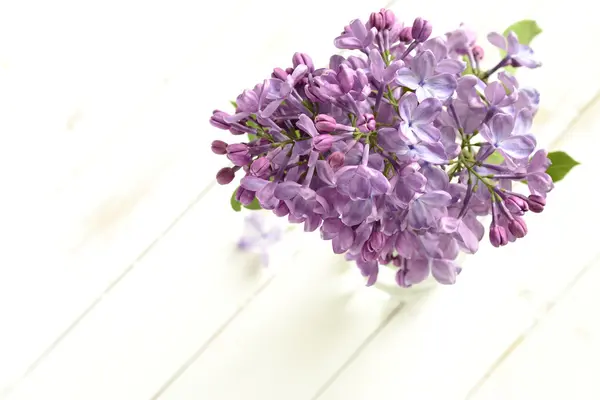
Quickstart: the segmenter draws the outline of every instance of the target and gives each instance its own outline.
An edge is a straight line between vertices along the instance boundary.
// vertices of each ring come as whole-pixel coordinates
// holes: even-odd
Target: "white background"
[[[221,399],[536,399],[600,399],[600,320],[599,313],[600,250],[596,233],[600,217],[595,210],[600,114],[596,15],[585,0],[550,3],[539,0],[508,0],[501,3],[454,3],[445,1],[393,2],[395,14],[409,23],[418,14],[430,19],[438,35],[465,21],[484,35],[524,18],[535,18],[545,31],[532,43],[545,66],[519,75],[542,92],[542,106],[534,127],[542,145],[566,150],[582,163],[550,194],[548,210],[529,219],[530,236],[500,251],[484,243],[481,252],[468,260],[456,286],[392,297],[369,288],[317,236],[290,234],[276,250],[269,270],[256,265],[256,260],[234,250],[243,219],[228,208],[232,187],[217,187],[212,181],[223,160],[209,152],[209,143],[225,134],[207,124],[213,108],[224,108],[243,89],[253,86],[277,66],[286,67],[294,51],[306,51],[321,66],[335,50],[331,42],[346,23],[386,5],[383,1],[346,0],[256,1],[20,1],[2,0],[0,12],[0,399],[70,400]],[[495,51],[486,45],[487,57],[493,59]]]

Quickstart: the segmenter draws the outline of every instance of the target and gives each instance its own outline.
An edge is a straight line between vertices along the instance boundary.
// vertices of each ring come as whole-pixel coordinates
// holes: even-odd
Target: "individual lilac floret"
[[[335,46],[341,49],[367,49],[373,41],[374,33],[365,26],[360,20],[357,19],[352,21],[345,31],[337,38],[334,41]]]
[[[532,49],[529,46],[519,43],[517,36],[514,32],[510,31],[506,37],[503,36],[495,32],[489,34],[488,39],[493,45],[505,51],[510,59],[515,60],[520,65],[529,68],[537,68],[542,64],[536,59]]]
[[[551,164],[551,163],[547,156],[547,152],[544,150],[538,150],[533,156],[529,162],[527,168],[527,181],[529,189],[533,195],[539,196],[538,198],[545,199],[547,193],[553,189],[554,185],[551,177],[546,172]],[[545,205],[545,203],[541,206]]]
[[[416,42],[423,42],[428,39],[432,32],[432,26],[428,21],[419,17],[414,20],[411,32],[411,35]]]
[[[456,89],[457,85],[455,77],[447,73],[438,74],[434,74],[436,63],[435,57],[431,51],[427,50],[422,52],[412,60],[410,69],[405,67],[398,70],[396,79],[399,84],[416,91],[417,98],[420,102],[429,97],[434,97],[444,101],[448,99]]]
[[[349,196],[351,200],[368,199],[375,195],[381,195],[387,193],[390,187],[389,181],[381,172],[367,166],[369,150],[368,143],[364,148],[363,162],[357,166],[349,166],[341,168],[336,174],[338,191],[343,194]]]
[[[505,155],[517,160],[523,159],[529,156],[533,151],[536,145],[535,139],[532,135],[526,134],[512,134],[515,127],[515,122],[512,116],[505,114],[497,114],[493,116],[489,123],[482,126],[480,133],[485,140],[495,149],[499,150]]]
[[[281,240],[282,232],[280,228],[274,225],[270,226],[266,220],[266,216],[259,213],[252,213],[245,218],[244,229],[243,235],[238,242],[238,248],[247,251],[257,253],[260,257],[263,265],[268,267],[269,261],[269,251],[272,246]]]
[[[400,126],[401,133],[411,142],[423,141],[429,143],[434,143],[440,140],[441,134],[438,128],[433,125],[433,122],[442,111],[442,104],[437,98],[428,98],[418,104],[417,96],[413,93],[407,93],[401,98],[399,112],[402,119]]]

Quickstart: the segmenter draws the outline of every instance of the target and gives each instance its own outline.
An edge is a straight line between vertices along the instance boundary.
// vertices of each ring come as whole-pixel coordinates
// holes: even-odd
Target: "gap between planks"
[[[1,394],[0,398],[6,397],[31,373],[41,364],[44,360],[79,324],[87,315],[91,313],[102,300],[107,295],[114,289],[165,236],[173,229],[216,184],[212,182],[204,188],[188,205],[136,258],[128,267],[115,278],[93,302],[62,332],[26,369],[19,377],[6,387]]]
[[[505,350],[468,392],[465,398],[467,400],[471,399],[486,382],[490,377],[523,342],[528,335],[538,326],[540,322],[546,318],[554,308],[558,301],[562,299],[569,294],[572,289],[600,259],[600,253],[595,255],[590,262],[586,264],[584,268],[563,288],[554,301],[540,311],[530,326],[525,329]],[[600,102],[600,91],[598,91],[593,98],[582,107],[576,117],[572,118],[568,125],[563,129],[558,137],[552,141],[550,147],[554,148],[560,144],[568,135],[571,130],[583,117],[589,110]]]

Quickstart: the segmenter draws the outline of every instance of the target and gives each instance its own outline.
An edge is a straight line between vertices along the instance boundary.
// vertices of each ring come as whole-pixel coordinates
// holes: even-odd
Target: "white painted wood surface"
[[[222,132],[208,126],[208,115],[277,66],[287,65],[294,50],[308,51],[319,64],[334,50],[331,41],[346,22],[386,4],[382,2],[309,0],[297,6],[272,0],[255,2],[127,1],[83,2],[0,2],[0,178],[4,188],[0,205],[0,399],[122,400],[153,399],[463,399],[600,398],[592,373],[598,370],[598,295],[594,290],[600,258],[595,231],[600,218],[591,208],[599,167],[594,163],[600,128],[600,76],[593,72],[600,58],[581,37],[596,37],[599,28],[585,0],[549,5],[538,0],[508,1],[504,7],[462,7],[436,0],[391,5],[399,17],[409,20],[420,14],[430,18],[441,33],[464,21],[483,33],[528,17],[537,19],[545,31],[534,43],[545,67],[521,75],[542,91],[542,107],[536,126],[542,144],[565,149],[583,163],[552,194],[547,211],[528,220],[531,233],[525,240],[499,251],[488,246],[469,260],[457,286],[393,297],[363,287],[363,280],[314,235],[291,233],[277,249],[269,270],[257,266],[254,259],[233,249],[243,221],[227,206],[231,188],[212,185],[219,160],[208,152],[208,144]]]

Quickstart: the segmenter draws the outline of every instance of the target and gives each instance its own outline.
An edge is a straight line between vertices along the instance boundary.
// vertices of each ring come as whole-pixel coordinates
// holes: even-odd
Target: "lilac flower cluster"
[[[546,171],[550,163],[545,150],[536,150],[536,140],[530,131],[539,101],[537,90],[521,87],[515,77],[503,70],[505,66],[539,67],[531,48],[518,42],[516,35],[489,34],[488,40],[507,54],[488,72],[480,69],[483,52],[473,32],[463,26],[440,37],[431,37],[432,25],[420,17],[409,27],[398,21],[390,9],[373,13],[366,23],[354,19],[333,42],[338,48],[358,51],[348,57],[332,55],[327,68],[316,69],[308,54],[294,53],[291,68],[275,68],[270,78],[237,96],[235,114],[214,110],[211,124],[248,140],[230,144],[216,139],[212,144],[212,152],[226,156],[234,166],[222,168],[216,175],[220,185],[232,182],[236,173],[244,173],[234,197],[245,206],[257,199],[261,207],[295,223],[303,223],[305,231],[320,230],[322,239],[331,240],[333,251],[355,261],[370,286],[377,280],[380,264],[397,267],[397,283],[405,288],[422,281],[431,274],[440,284],[453,284],[461,268],[454,262],[459,252],[476,253],[485,231],[481,218],[492,215],[487,237],[494,247],[503,246],[527,235],[526,213],[543,211],[546,195],[554,186]],[[512,189],[523,181],[528,187],[528,196]]]

